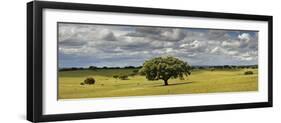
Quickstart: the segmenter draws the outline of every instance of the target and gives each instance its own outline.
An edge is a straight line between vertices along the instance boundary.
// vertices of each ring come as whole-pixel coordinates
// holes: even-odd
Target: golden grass
[[[258,91],[258,76],[257,69],[249,69],[227,70],[217,70],[213,71],[207,70],[196,70],[192,72],[191,76],[188,76],[185,80],[175,79],[169,79],[169,86],[163,86],[163,80],[153,81],[148,81],[144,76],[136,75],[138,76],[129,77],[129,80],[121,80],[111,77],[115,74],[127,74],[133,71],[135,69],[102,69],[94,71],[92,70],[87,70],[69,71],[59,72],[59,99],[91,98],[108,97],[133,96],[157,95],[180,94],[204,93],[227,92]],[[93,76],[97,82],[93,85],[79,85],[87,76]],[[248,70],[254,71],[254,75],[244,75],[244,72]]]

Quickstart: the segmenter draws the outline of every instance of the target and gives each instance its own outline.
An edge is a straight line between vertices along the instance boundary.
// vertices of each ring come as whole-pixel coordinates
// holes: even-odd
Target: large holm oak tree
[[[178,78],[183,79],[185,75],[186,76],[187,76],[191,74],[191,67],[188,63],[181,60],[177,58],[171,56],[167,56],[165,57],[159,57],[153,58],[144,62],[143,65],[144,66],[140,69],[140,73],[144,75],[145,75],[148,80],[158,80],[160,79],[164,81],[164,86],[168,85],[168,80],[171,78]]]

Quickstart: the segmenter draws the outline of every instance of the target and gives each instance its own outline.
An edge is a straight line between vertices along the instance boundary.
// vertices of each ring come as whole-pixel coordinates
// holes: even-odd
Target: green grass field
[[[111,97],[130,96],[161,95],[176,94],[208,93],[223,92],[258,91],[258,73],[257,69],[246,69],[224,70],[195,70],[191,72],[193,73],[184,80],[176,79],[169,79],[169,86],[163,86],[163,80],[149,81],[143,76],[138,75],[134,76],[129,76],[129,80],[122,80],[113,78],[112,76],[117,74],[127,74],[131,73],[135,69],[99,69],[97,70],[88,70],[66,71],[59,71],[59,80],[58,84],[59,90],[58,98],[61,99],[89,98]],[[89,76],[95,77],[96,83],[93,85],[80,85],[80,83],[84,81]],[[244,71],[250,70],[255,73],[252,75],[244,75]]]

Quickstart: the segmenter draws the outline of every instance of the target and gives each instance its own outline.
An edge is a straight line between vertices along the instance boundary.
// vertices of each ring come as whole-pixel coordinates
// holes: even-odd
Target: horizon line
[[[89,65],[91,66],[87,66],[81,67],[83,66],[78,66],[64,67],[58,67],[59,69],[64,68],[88,68],[92,66],[98,68],[105,68],[103,67],[112,68],[119,68],[134,67],[135,68],[142,67],[142,65],[138,66],[136,66],[130,65],[121,67],[119,66],[99,66]],[[226,65],[191,65],[191,67],[204,67],[202,66],[206,67],[219,66],[258,66],[258,64],[254,64],[244,65],[230,65],[224,64]]]

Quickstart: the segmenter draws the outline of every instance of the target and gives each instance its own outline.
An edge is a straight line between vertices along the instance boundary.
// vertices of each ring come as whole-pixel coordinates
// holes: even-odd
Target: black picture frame
[[[272,75],[273,60],[272,56],[273,36],[273,16],[256,15],[240,14],[224,13],[210,12],[192,11],[178,10],[164,9],[148,8],[132,7],[118,6],[100,5],[86,4],[74,3],[52,2],[38,1],[34,2],[35,1],[27,3],[27,120],[34,122],[57,121],[69,120],[90,119],[98,118],[117,117],[129,116],[146,115],[162,114],[179,113],[191,112],[210,111],[219,110],[242,109],[250,108],[269,107],[273,107],[272,83],[273,73]],[[42,72],[43,74],[42,59],[42,29],[43,31],[42,20],[43,14],[42,10],[46,8],[55,9],[76,10],[93,11],[108,12],[131,13],[158,15],[181,16],[197,17],[212,18],[231,19],[240,20],[249,20],[264,21],[268,22],[268,101],[264,102],[252,103],[230,104],[218,105],[179,107],[148,109],[131,110],[113,111],[102,112],[82,113],[61,114],[53,115],[45,115],[42,113],[43,109],[42,104],[43,99],[42,90],[43,86],[42,81]]]

